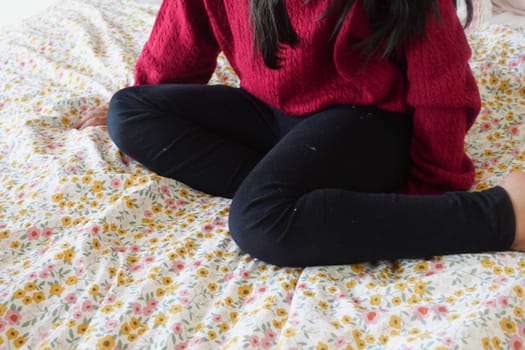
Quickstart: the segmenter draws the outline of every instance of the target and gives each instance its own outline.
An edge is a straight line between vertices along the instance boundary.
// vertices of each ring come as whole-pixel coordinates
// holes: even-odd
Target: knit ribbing
[[[426,38],[415,41],[406,47],[404,62],[398,63],[374,57],[364,66],[364,56],[353,46],[371,32],[361,1],[357,0],[334,43],[329,40],[337,16],[322,16],[330,1],[287,0],[287,6],[291,21],[300,38],[300,43],[292,49],[284,46],[280,53],[282,69],[272,70],[263,65],[262,57],[254,50],[252,26],[249,16],[248,0],[164,0],[150,37],[137,63],[135,84],[186,83],[206,84],[215,68],[216,55],[222,50],[241,79],[241,86],[260,100],[290,115],[303,116],[337,104],[372,105],[388,111],[412,113],[414,118],[414,131],[411,152],[413,164],[406,193],[440,193],[450,190],[468,189],[472,184],[475,172],[472,162],[464,152],[464,138],[480,109],[479,93],[468,63],[470,49],[451,0],[439,0],[440,20],[429,14]]]

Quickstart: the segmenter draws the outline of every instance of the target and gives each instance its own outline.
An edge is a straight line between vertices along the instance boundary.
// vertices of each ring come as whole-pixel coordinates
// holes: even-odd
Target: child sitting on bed
[[[464,150],[464,137],[480,111],[480,96],[468,62],[471,52],[452,0],[165,0],[136,66],[135,85],[117,92],[111,100],[107,117],[108,132],[119,148],[149,169],[210,194],[232,198],[229,220],[230,234],[242,250],[266,262],[288,266],[328,265],[387,259],[427,257],[434,255],[504,250],[525,250],[525,173],[510,173],[501,185],[481,192],[467,192],[473,183],[475,168]],[[223,51],[240,78],[240,88],[206,85],[213,72],[219,51]],[[104,107],[80,123],[79,127],[106,123]]]

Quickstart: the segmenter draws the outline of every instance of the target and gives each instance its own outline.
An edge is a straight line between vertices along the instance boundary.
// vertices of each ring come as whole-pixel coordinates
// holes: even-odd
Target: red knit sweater
[[[301,40],[295,48],[284,46],[281,52],[281,67],[278,71],[266,68],[259,53],[253,49],[253,31],[249,15],[249,0],[164,0],[151,34],[136,65],[135,84],[190,83],[207,84],[216,66],[216,56],[222,50],[240,78],[241,86],[259,99],[291,115],[303,116],[337,104],[373,105],[386,110],[413,114],[413,135],[411,150],[412,165],[407,185],[399,192],[415,194],[436,194],[451,190],[467,190],[472,185],[474,177],[473,163],[464,151],[464,138],[480,110],[480,95],[468,63],[471,51],[451,0],[439,0],[440,21],[433,14],[428,17],[426,38],[415,41],[403,49],[401,65],[375,57],[363,68],[363,56],[353,45],[370,34],[371,29],[362,6],[362,0],[357,0],[333,44],[329,39],[339,14],[333,14],[323,18],[330,1],[287,0],[286,4],[292,24]]]

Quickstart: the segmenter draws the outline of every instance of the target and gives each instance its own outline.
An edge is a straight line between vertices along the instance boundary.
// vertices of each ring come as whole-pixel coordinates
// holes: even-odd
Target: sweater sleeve
[[[204,84],[208,82],[216,66],[216,59],[219,52],[219,48],[212,31],[203,0],[164,0],[157,15],[151,34],[142,51],[135,66],[135,85],[171,83],[187,83]]]
[[[465,137],[480,111],[481,102],[478,88],[468,63],[471,52],[464,30],[460,23],[452,0],[438,0],[440,16],[430,16],[427,22],[427,35],[407,46],[406,53],[408,81],[409,86],[408,90],[407,101],[414,109],[413,134],[410,151],[412,163],[407,190],[409,194],[437,194],[455,190],[468,190],[473,184],[475,171],[472,161],[465,152]]]

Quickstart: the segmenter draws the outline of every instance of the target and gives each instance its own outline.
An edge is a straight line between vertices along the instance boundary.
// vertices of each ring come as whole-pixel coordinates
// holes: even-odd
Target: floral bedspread
[[[507,252],[437,257],[431,260],[412,260],[302,269],[275,268],[241,253],[229,236],[227,224],[229,201],[200,193],[176,181],[157,176],[121,154],[101,126],[78,131],[71,126],[88,111],[108,100],[113,92],[133,82],[133,64],[149,34],[157,7],[126,0],[65,0],[42,15],[28,20],[24,25],[0,32],[0,349],[340,349],[525,349],[525,254]],[[469,36],[474,52],[472,67],[479,82],[484,102],[480,117],[468,136],[467,149],[477,161],[476,190],[497,184],[503,175],[525,165],[525,132],[522,127],[525,116],[525,34],[502,26],[493,26]],[[222,57],[212,83],[237,84],[234,74]]]

